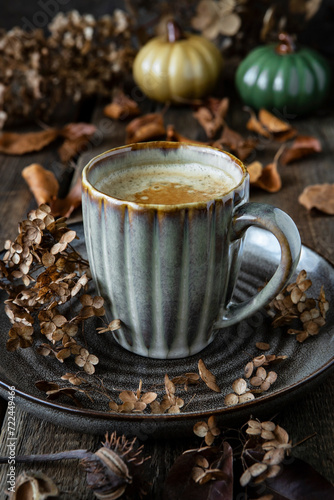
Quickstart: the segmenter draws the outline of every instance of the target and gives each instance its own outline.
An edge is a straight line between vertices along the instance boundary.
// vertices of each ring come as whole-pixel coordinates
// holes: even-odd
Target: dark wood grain
[[[296,200],[306,185],[327,182],[334,183],[334,170],[332,164],[334,144],[334,112],[324,116],[307,118],[294,124],[301,133],[319,137],[323,146],[323,152],[288,166],[279,166],[284,188],[276,194],[269,194],[259,190],[251,190],[251,201],[270,203],[283,209],[295,220],[304,243],[334,263],[334,218],[318,213],[309,213]],[[307,461],[334,483],[333,450],[334,438],[334,376],[330,375],[324,382],[297,401],[293,399],[275,416],[275,420],[287,429],[294,443],[316,433],[313,437],[294,449],[293,454]],[[6,239],[15,237],[17,223],[34,204],[28,189],[21,177],[22,168],[32,162],[38,162],[54,170],[60,180],[66,171],[60,167],[56,151],[52,147],[40,153],[20,157],[0,157],[1,193],[0,202],[1,246]],[[103,436],[77,433],[41,420],[17,407],[17,453],[23,454],[56,452],[68,449],[79,448],[97,449]],[[146,454],[151,455],[151,467],[152,490],[149,498],[160,499],[166,474],[176,457],[183,451],[199,444],[199,439],[175,440],[172,435],[169,441],[144,442]],[[124,144],[126,122],[114,122],[103,117],[102,105],[98,105],[91,119],[98,127],[97,137],[88,146],[79,159],[73,181],[80,173],[83,167],[93,156],[110,148]],[[42,470],[52,477],[62,491],[61,499],[92,499],[94,495],[86,488],[84,474],[75,461],[28,467]],[[171,108],[165,113],[165,124],[172,123],[179,132],[193,139],[202,140],[206,135],[193,117],[189,107]],[[231,109],[227,118],[229,126],[244,132],[247,116],[238,101]],[[279,145],[270,142],[256,153],[256,159],[269,163]],[[6,454],[7,422],[5,417],[0,438],[0,454]],[[6,466],[0,466],[0,491],[4,491],[6,484]],[[154,109],[152,103],[143,102],[143,110]],[[25,466],[18,466],[17,471],[23,470]],[[63,186],[64,191],[70,187]]]

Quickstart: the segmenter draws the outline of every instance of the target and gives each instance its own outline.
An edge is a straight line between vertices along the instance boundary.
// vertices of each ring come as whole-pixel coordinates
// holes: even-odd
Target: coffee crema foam
[[[238,181],[229,173],[218,168],[198,164],[176,165],[149,165],[128,168],[115,171],[95,183],[95,187],[100,191],[110,196],[126,201],[147,204],[162,204],[169,205],[207,201],[224,196],[237,185]]]

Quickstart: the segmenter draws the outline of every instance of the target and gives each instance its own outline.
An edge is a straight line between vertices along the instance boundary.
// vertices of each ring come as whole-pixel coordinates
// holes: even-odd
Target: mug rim
[[[208,145],[189,142],[165,141],[151,141],[149,142],[133,143],[112,148],[101,153],[92,158],[85,166],[82,173],[82,184],[90,193],[109,200],[116,204],[127,205],[139,209],[175,210],[189,207],[196,208],[206,207],[211,203],[230,195],[232,192],[236,191],[244,184],[246,179],[249,178],[249,174],[243,162],[232,154],[224,150]],[[118,198],[97,189],[88,179],[89,171],[100,162],[121,152],[128,149],[129,153],[135,151],[154,149],[170,149],[189,148],[206,150],[227,155],[241,170],[242,174],[241,180],[232,188],[221,196],[214,197],[210,200],[170,204],[156,204],[141,202],[135,202]]]

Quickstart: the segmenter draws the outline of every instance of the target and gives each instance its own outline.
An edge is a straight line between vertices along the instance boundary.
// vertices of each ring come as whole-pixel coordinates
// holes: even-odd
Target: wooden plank
[[[17,455],[50,453],[64,451],[72,449],[83,449],[96,450],[99,446],[100,440],[98,436],[83,434],[66,429],[45,421],[26,413],[21,408],[16,407],[15,415],[16,419],[17,444],[15,451]],[[85,474],[80,467],[77,460],[67,460],[59,462],[32,464],[16,464],[16,477],[24,470],[39,470],[43,472],[53,479],[61,492],[61,498],[64,500],[71,500],[75,499],[86,500],[91,500],[95,497],[85,484]],[[8,440],[8,423],[6,418],[0,436],[0,450],[1,456],[7,456],[8,450],[7,446]],[[0,465],[0,491],[3,492],[7,486],[7,481],[8,465]]]

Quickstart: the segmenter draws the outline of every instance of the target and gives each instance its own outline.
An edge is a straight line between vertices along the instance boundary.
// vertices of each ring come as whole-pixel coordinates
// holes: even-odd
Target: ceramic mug
[[[218,330],[234,324],[253,314],[271,300],[286,285],[299,260],[301,245],[298,230],[289,216],[278,208],[263,203],[249,203],[249,176],[243,164],[229,153],[207,146],[170,142],[151,142],[124,146],[106,152],[91,160],[83,170],[83,215],[85,238],[92,274],[98,293],[105,298],[108,321],[119,317],[123,326],[113,334],[118,343],[128,350],[143,356],[163,359],[185,357],[199,352],[213,340]],[[206,201],[170,204],[151,204],[117,198],[117,175],[126,173],[124,169],[137,168],[141,169],[148,165],[164,170],[175,164],[191,173],[193,164],[200,165],[205,180],[209,168],[230,170],[234,185],[225,194]],[[281,260],[274,275],[261,291],[243,303],[235,304],[231,300],[240,267],[244,234],[251,225],[267,229],[275,235],[281,247]],[[103,181],[110,178],[116,194],[111,195],[104,192]]]

